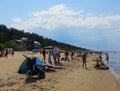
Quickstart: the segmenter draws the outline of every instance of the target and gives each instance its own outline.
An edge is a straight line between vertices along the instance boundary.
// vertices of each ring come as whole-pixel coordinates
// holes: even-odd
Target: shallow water
[[[111,52],[110,54],[109,52],[110,62],[110,69],[112,73],[116,78],[120,80],[120,53],[118,52]]]

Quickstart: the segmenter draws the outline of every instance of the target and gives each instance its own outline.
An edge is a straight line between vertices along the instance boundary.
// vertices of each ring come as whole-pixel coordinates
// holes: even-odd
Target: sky
[[[0,5],[0,24],[4,24],[9,28],[13,27],[20,30],[24,30],[26,32],[36,33],[46,38],[46,37],[61,42],[66,43],[84,48],[85,48],[98,51],[120,51],[120,0],[1,0]]]

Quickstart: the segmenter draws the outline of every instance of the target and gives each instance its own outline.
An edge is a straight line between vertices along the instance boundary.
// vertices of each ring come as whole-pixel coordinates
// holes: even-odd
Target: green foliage
[[[6,48],[12,48],[17,51],[23,51],[24,49],[22,46],[18,45],[13,41],[12,40],[5,43],[5,45]]]
[[[4,44],[0,44],[0,51],[4,49]]]
[[[25,48],[23,46],[17,45],[15,49],[17,51],[25,51]]]
[[[8,48],[14,48],[18,45],[13,41],[7,41],[9,42],[5,42],[5,47]]]
[[[14,50],[24,50],[24,48],[22,46],[18,45],[14,42],[14,40],[19,39],[23,38],[21,37],[27,37],[25,38],[32,39],[34,42],[34,40],[40,42],[41,44],[41,46],[42,48],[46,46],[55,46],[55,45],[62,49],[69,50],[87,50],[87,49],[79,47],[78,47],[71,45],[59,42],[56,41],[51,39],[45,38],[44,37],[34,33],[32,33],[26,32],[25,34],[24,30],[20,30],[13,28],[9,28],[9,29],[4,25],[0,25],[0,43],[2,43],[1,48],[5,48],[3,47],[10,48],[14,48]]]

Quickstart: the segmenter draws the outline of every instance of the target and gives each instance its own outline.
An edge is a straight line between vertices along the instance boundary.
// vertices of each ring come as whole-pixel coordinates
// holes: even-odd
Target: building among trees
[[[17,44],[22,46],[27,50],[40,49],[41,43],[37,41],[34,41],[34,39],[31,39],[25,38],[24,37],[19,40],[15,40],[15,41]]]

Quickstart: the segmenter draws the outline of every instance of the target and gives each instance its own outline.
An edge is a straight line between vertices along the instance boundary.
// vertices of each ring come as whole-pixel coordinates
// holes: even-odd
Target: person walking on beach
[[[84,69],[84,66],[87,70],[86,60],[86,56],[87,57],[85,52],[82,56],[82,62],[83,62],[82,66]]]

